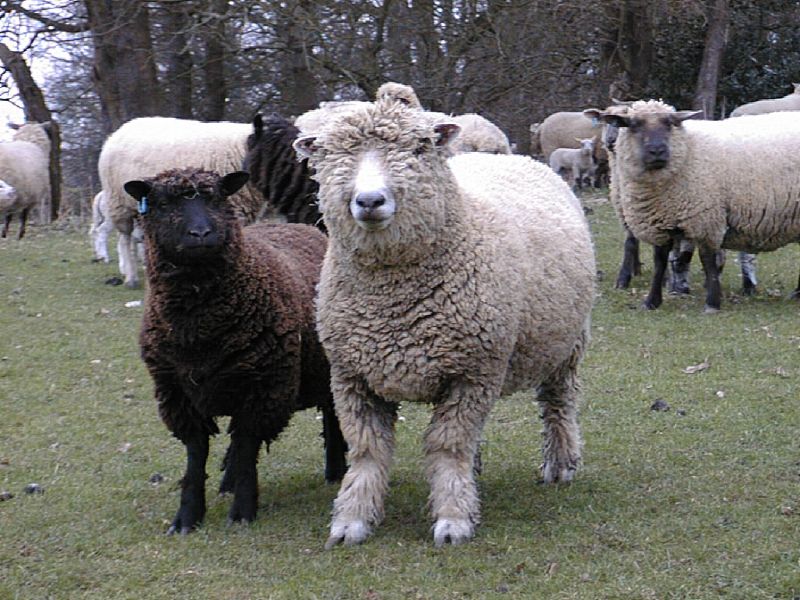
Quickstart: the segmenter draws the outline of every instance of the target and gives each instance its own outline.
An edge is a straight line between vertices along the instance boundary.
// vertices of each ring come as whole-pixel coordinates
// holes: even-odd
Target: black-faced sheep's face
[[[456,188],[447,163],[449,142],[458,134],[459,127],[452,123],[434,123],[417,110],[411,109],[399,102],[379,102],[372,106],[345,116],[317,136],[304,136],[295,141],[295,148],[299,155],[309,157],[320,185],[319,200],[330,234],[362,252],[374,252],[386,255],[390,252],[404,253],[410,246],[427,243],[447,219],[447,190]]]
[[[629,113],[625,115],[604,113],[603,117],[610,126],[617,127],[625,127],[634,141],[640,163],[645,171],[655,171],[663,169],[668,166],[671,157],[670,142],[674,129],[681,127],[683,121],[702,114],[702,111],[660,111],[656,112]]]
[[[234,229],[240,227],[233,207],[227,199],[247,182],[248,174],[244,172],[235,172],[222,177],[210,172],[200,171],[202,178],[194,178],[195,170],[168,171],[148,180],[127,182],[123,188],[139,202],[140,220],[147,245],[153,247],[162,259],[177,264],[190,264],[205,260],[222,253]]]

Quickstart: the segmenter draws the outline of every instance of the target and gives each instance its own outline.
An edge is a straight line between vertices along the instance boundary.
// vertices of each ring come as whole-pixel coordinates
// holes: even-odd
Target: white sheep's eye
[[[426,138],[421,138],[423,139],[418,140],[418,146],[414,149],[413,153],[415,156],[419,156],[425,153],[432,147],[432,143],[430,139]]]

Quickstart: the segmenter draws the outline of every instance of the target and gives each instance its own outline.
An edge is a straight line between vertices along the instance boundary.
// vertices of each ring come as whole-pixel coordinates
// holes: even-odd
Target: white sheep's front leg
[[[136,249],[131,237],[131,233],[125,233],[120,230],[118,240],[118,251],[120,271],[124,278],[125,286],[129,288],[137,288],[139,284],[138,278],[137,267]]]
[[[349,448],[349,466],[334,504],[329,537],[324,548],[329,549],[340,543],[351,545],[362,543],[371,533],[373,528],[382,521],[384,514],[384,499],[388,486],[388,476],[394,449],[394,428],[397,406],[386,402],[371,393],[361,381],[345,381],[332,374],[331,386],[334,395],[336,412],[344,438]]]
[[[576,372],[576,366],[584,344],[583,338],[576,346],[572,356],[558,373],[540,386],[537,399],[541,409],[541,415],[544,425],[543,464],[541,468],[544,483],[568,483],[572,481],[581,461],[582,438],[578,421],[578,402],[580,394],[580,385]]]
[[[455,384],[441,402],[435,406],[431,421],[425,435],[425,451],[426,473],[430,487],[429,505],[434,522],[433,531],[435,545],[439,547],[448,543],[455,545],[468,541],[473,535],[480,518],[480,502],[474,475],[474,461],[484,424],[499,391],[463,384]]]

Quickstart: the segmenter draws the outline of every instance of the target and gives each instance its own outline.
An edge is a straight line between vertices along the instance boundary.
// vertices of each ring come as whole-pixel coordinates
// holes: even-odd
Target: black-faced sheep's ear
[[[676,126],[681,124],[684,120],[696,118],[703,118],[704,112],[703,110],[699,110],[695,111],[679,111],[670,114],[670,121],[671,125]]]
[[[438,147],[442,147],[446,146],[456,139],[462,128],[457,124],[448,122],[449,123],[441,123],[434,126],[434,131],[436,135],[435,144]]]
[[[126,192],[127,193],[138,201],[141,201],[143,197],[148,196],[152,190],[152,184],[141,180],[132,180],[125,183],[123,187]]]
[[[296,139],[293,143],[293,147],[299,158],[310,158],[313,154],[319,150],[319,146],[316,143],[317,137],[312,135],[308,136],[303,136]]]
[[[631,119],[627,116],[605,112],[601,112],[600,117],[604,122],[610,125],[617,127],[627,127],[630,125]]]
[[[599,109],[593,108],[583,110],[583,115],[594,123],[598,123],[600,119],[602,113]]]
[[[224,196],[229,196],[240,190],[247,182],[250,176],[248,172],[244,171],[237,171],[225,175],[220,182],[220,193]]]
[[[254,133],[255,139],[259,139],[263,133],[263,118],[260,113],[256,114],[253,120]]]

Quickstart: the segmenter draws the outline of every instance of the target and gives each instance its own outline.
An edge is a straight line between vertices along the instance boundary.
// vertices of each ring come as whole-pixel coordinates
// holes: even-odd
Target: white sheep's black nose
[[[367,192],[362,192],[357,194],[354,199],[357,206],[367,211],[374,210],[384,205],[386,201],[386,197],[383,192],[377,191],[371,191]]]
[[[669,149],[667,145],[663,144],[655,145],[646,147],[646,155],[649,160],[666,161],[669,157]]]

